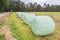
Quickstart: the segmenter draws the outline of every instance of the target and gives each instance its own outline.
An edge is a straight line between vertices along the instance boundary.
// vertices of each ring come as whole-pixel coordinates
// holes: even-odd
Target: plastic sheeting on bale
[[[24,20],[24,22],[28,24],[29,26],[30,24],[29,23],[35,16],[35,15],[31,13],[31,14],[26,13],[22,12],[16,12],[17,16]]]
[[[55,28],[55,24],[53,20],[51,20],[53,19],[48,16],[36,16],[30,23],[30,25],[32,28],[33,33],[36,35],[45,36],[43,35],[48,35],[54,32]]]
[[[21,12],[16,12],[16,15],[22,19],[24,19],[24,15],[27,13]]]
[[[25,15],[24,16],[24,22],[28,24],[29,25],[30,25],[30,21],[36,16],[33,14],[27,14]]]

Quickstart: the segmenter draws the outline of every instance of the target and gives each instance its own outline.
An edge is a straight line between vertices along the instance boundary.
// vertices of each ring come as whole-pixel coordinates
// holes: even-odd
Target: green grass
[[[41,36],[37,36],[32,33],[31,27],[23,22],[23,20],[21,20],[21,19],[17,17],[15,12],[12,12],[8,17],[8,21],[9,27],[13,36],[14,37],[18,40],[60,40],[60,23],[56,22],[57,21],[59,20],[60,22],[60,12],[34,12],[34,14],[39,15],[46,15],[52,17],[56,24],[56,28],[54,33],[50,35],[42,37]],[[27,13],[28,13],[28,12],[27,11]],[[30,11],[30,13],[31,13],[31,12]]]
[[[11,31],[13,36],[18,40],[35,40],[35,36],[31,34],[34,34],[29,32],[31,32],[31,31],[29,27],[27,27],[29,26],[25,27],[26,24],[24,23],[22,22],[24,21],[20,22],[20,19],[16,17],[16,15],[17,14],[13,13],[9,16],[9,20],[10,24],[9,22],[10,27],[9,27]],[[10,20],[11,17],[12,20]],[[23,27],[23,25],[24,25],[24,26]],[[25,28],[26,28],[26,29],[25,30]]]
[[[0,35],[0,40],[6,40],[5,37],[5,35]]]
[[[0,20],[0,29],[2,29],[2,25],[4,24],[4,20]]]
[[[4,21],[0,20],[0,25],[3,25]]]

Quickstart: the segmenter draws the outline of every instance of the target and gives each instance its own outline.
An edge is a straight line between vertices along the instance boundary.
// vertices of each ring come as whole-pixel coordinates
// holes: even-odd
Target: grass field
[[[30,26],[24,23],[24,21],[17,17],[15,12],[12,12],[8,17],[4,17],[9,19],[7,19],[8,22],[7,23],[11,33],[12,33],[13,37],[14,37],[18,40],[60,40],[60,12],[32,12],[32,13],[35,13],[33,14],[40,15],[46,15],[52,17],[52,18],[54,21],[56,25],[55,32],[53,34],[46,36],[40,37],[42,36],[37,36],[33,34]],[[31,13],[30,11],[26,13]]]
[[[0,35],[0,40],[6,40],[5,37],[5,35]]]

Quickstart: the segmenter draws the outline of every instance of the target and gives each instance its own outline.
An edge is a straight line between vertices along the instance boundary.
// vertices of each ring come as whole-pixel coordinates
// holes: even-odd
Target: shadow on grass
[[[26,26],[30,26],[24,22],[22,22],[22,25]]]

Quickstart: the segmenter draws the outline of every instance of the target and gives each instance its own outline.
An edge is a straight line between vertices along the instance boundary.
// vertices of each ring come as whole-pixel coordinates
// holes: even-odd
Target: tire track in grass
[[[0,33],[5,35],[5,39],[8,40],[16,40],[12,35],[9,29],[8,20],[8,15],[9,17],[8,13],[4,13],[6,14],[1,14],[0,18],[1,17],[0,21],[1,20],[4,20],[5,22],[3,25],[2,32]],[[10,13],[9,12],[9,14],[10,14]],[[2,17],[2,15],[3,15],[3,16]]]

